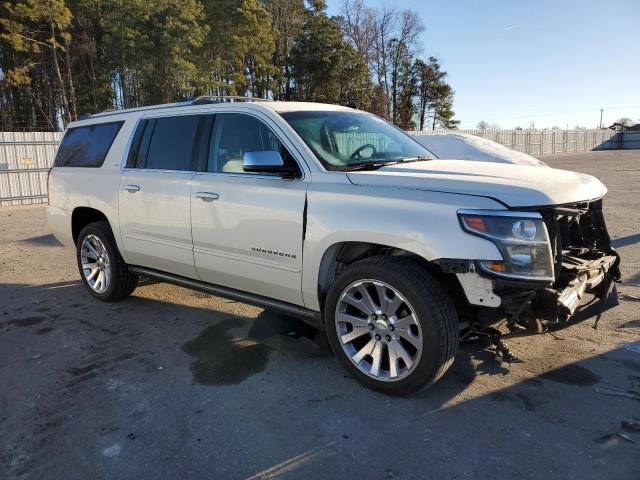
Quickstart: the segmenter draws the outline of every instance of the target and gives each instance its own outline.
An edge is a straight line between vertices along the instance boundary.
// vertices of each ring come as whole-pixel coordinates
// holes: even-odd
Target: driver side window
[[[298,165],[284,146],[270,129],[262,122],[251,116],[242,114],[217,114],[215,118],[209,145],[209,153],[207,163],[207,171],[214,173],[231,173],[253,175],[256,173],[244,172],[243,163],[244,154],[248,152],[265,151],[278,151],[286,164],[295,165],[296,171],[300,172]]]

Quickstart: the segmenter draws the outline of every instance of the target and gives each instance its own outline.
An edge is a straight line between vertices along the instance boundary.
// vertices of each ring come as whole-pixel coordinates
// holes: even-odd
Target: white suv
[[[509,326],[561,322],[573,315],[587,291],[604,300],[615,294],[614,281],[619,279],[619,257],[611,246],[602,214],[602,200],[607,188],[591,176],[556,169],[470,161],[440,161],[407,134],[374,115],[348,108],[314,103],[238,101],[212,97],[191,102],[101,113],[70,124],[59,148],[49,180],[48,222],[61,243],[76,246],[79,271],[89,294],[103,301],[119,300],[133,293],[140,275],[285,312],[326,331],[331,347],[349,371],[363,383],[385,393],[406,394],[437,381],[452,363],[460,335],[482,334],[504,318]]]

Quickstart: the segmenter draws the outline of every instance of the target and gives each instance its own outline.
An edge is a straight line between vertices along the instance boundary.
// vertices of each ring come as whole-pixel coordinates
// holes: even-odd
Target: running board
[[[128,268],[131,273],[142,276],[148,277],[187,288],[245,303],[264,308],[278,311],[285,314],[299,318],[308,324],[318,329],[324,329],[321,314],[322,313],[296,305],[262,296],[240,291],[230,288],[216,285],[189,278],[144,267],[130,265]]]

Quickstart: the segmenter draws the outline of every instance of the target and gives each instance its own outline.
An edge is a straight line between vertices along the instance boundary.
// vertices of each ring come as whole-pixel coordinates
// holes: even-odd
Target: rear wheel
[[[328,293],[325,308],[325,325],[329,341],[334,352],[350,372],[360,381],[371,388],[390,394],[406,394],[414,392],[437,381],[453,363],[458,341],[458,323],[457,314],[450,299],[437,280],[417,263],[409,259],[398,257],[374,257],[351,264],[338,278]]]
[[[138,280],[138,276],[131,274],[128,269],[118,250],[113,234],[107,222],[101,221],[92,223],[84,227],[80,233],[77,243],[77,259],[79,271],[84,285],[90,294],[103,301],[116,301],[127,297],[135,290]]]

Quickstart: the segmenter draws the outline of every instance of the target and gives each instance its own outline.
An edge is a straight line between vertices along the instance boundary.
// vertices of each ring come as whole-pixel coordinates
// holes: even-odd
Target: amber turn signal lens
[[[483,262],[483,265],[488,269],[494,272],[502,273],[506,271],[505,265],[504,262]]]
[[[484,221],[481,217],[477,217],[469,216],[464,219],[467,225],[470,229],[483,232],[486,231],[486,226]]]

